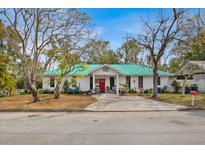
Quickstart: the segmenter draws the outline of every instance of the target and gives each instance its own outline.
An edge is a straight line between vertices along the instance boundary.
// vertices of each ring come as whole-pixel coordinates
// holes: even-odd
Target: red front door
[[[105,79],[99,79],[99,89],[102,91],[100,92],[105,92]]]

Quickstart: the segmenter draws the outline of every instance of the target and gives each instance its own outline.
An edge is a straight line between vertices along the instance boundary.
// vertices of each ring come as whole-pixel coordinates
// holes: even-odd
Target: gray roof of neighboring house
[[[177,75],[183,75],[194,74],[201,73],[205,73],[205,61],[190,61],[188,62],[178,71]]]

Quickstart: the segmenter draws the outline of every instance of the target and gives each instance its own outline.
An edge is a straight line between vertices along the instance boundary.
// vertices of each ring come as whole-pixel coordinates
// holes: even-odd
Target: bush
[[[136,90],[132,89],[131,90],[130,88],[129,93],[134,94],[136,93]]]
[[[180,83],[175,80],[174,80],[171,85],[174,89],[175,94],[176,93],[179,93],[179,91],[181,88]]]
[[[23,90],[25,91],[20,91],[20,95],[31,94],[31,91],[28,89]]]
[[[152,94],[152,89],[151,88],[149,89],[144,90],[144,93],[147,94]]]
[[[161,93],[168,93],[168,86],[164,86],[161,90]]]
[[[121,84],[123,94],[124,93],[128,93],[129,91],[129,85],[127,84]]]
[[[25,84],[24,83],[25,79],[22,78],[16,81],[16,89],[25,89]]]
[[[41,93],[46,94],[54,94],[54,91],[53,90],[45,89],[41,91],[43,92]]]
[[[37,80],[36,83],[36,88],[38,89],[42,89],[42,84],[43,86],[42,80]]]

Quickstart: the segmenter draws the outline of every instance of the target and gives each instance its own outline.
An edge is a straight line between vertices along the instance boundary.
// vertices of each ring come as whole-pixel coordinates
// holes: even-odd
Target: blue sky
[[[79,9],[82,11],[86,13],[91,17],[91,22],[96,25],[95,26],[95,31],[98,35],[98,38],[110,41],[111,45],[111,48],[115,49],[121,46],[121,45],[123,41],[127,35],[137,35],[137,34],[142,32],[143,30],[141,19],[153,19],[158,14],[160,10],[162,11],[166,11],[168,12],[172,10],[168,9],[142,9],[144,8],[138,9],[100,9],[96,9],[92,8],[90,9]],[[192,12],[194,11],[193,9]]]

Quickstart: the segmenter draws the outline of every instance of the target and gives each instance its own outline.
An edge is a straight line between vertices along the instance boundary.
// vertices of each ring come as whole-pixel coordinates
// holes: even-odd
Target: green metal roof
[[[128,64],[110,64],[106,65],[113,69],[118,71],[119,72],[124,75],[151,75],[153,74],[153,70],[150,68],[142,65]],[[91,72],[98,69],[99,68],[100,68],[105,64],[85,64],[87,65],[85,69],[79,69],[81,68],[74,69],[71,73],[70,71],[69,75],[87,75]],[[55,69],[51,70],[49,70],[44,74],[47,75],[57,75],[61,72],[59,70]],[[159,75],[162,75],[171,76],[172,74],[168,72],[164,71],[159,71]],[[83,66],[79,64],[75,66]]]

